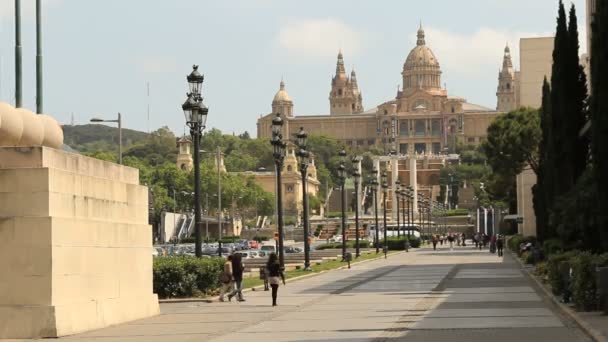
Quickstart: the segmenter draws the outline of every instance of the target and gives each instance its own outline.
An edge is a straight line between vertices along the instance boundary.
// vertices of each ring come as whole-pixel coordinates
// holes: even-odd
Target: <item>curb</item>
[[[560,302],[547,288],[538,278],[527,269],[521,260],[511,251],[507,249],[509,254],[517,261],[521,268],[536,284],[543,292],[563,314],[576,323],[577,326],[591,339],[596,342],[608,342],[608,338],[577,315],[576,311],[575,311],[563,303]]]
[[[159,304],[189,303],[210,303],[219,301],[219,296],[212,296],[214,297],[196,298],[187,298],[165,299],[159,299]],[[348,264],[334,269],[321,271],[321,272],[306,274],[292,278],[286,279],[286,283],[304,279],[320,275],[325,273],[334,271],[339,270],[348,269]],[[358,261],[351,262],[351,266],[364,263],[378,260],[383,258],[383,253],[379,253],[378,257],[366,260]],[[263,289],[264,285],[258,285],[258,286],[247,288],[242,290],[242,292],[249,292],[256,291],[260,289]],[[401,251],[387,255],[391,257],[405,253],[405,251]]]

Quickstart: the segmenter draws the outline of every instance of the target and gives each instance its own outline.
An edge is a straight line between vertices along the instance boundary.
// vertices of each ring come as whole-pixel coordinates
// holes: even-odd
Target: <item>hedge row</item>
[[[599,298],[596,286],[596,273],[595,271],[597,267],[608,267],[608,253],[600,254],[592,254],[589,252],[569,251],[550,255],[546,262],[537,265],[536,273],[549,283],[552,291],[555,295],[560,296],[567,290],[571,293],[572,300],[578,310],[587,311],[595,310],[599,302]]]
[[[317,250],[332,249],[337,249],[342,248],[342,244],[341,242],[338,242],[334,243],[328,243],[320,245],[316,247]],[[366,240],[360,240],[359,243],[359,247],[362,248],[369,248],[370,246],[370,242]],[[346,242],[346,247],[349,248],[355,248],[356,244],[356,240],[350,240]]]
[[[391,237],[387,239],[387,244],[388,250],[404,250],[405,246],[405,242],[409,238],[405,237]],[[411,248],[419,248],[421,244],[421,239],[414,237],[410,237],[409,240],[409,244]],[[384,240],[379,240],[380,248],[383,248],[384,244]]]
[[[188,256],[167,256],[169,257],[154,258],[153,265],[153,285],[154,291],[161,298],[184,297],[195,297],[209,294],[218,288],[219,282],[219,276],[222,271],[225,260],[221,258],[199,258]]]

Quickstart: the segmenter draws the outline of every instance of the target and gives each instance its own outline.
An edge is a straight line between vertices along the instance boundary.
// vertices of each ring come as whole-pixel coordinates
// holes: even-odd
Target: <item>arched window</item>
[[[288,165],[287,167],[287,171],[290,172],[294,171],[293,170],[292,165]]]
[[[343,92],[342,93],[342,89],[338,89],[338,96],[342,96]]]
[[[510,83],[507,83],[506,86],[507,90],[510,90],[511,86]]]

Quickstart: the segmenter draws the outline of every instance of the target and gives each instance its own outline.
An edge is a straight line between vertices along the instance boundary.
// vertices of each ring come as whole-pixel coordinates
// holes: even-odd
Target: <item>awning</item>
[[[508,214],[510,215],[505,215],[503,218],[503,220],[516,220],[520,218],[521,218],[521,216],[517,214]]]

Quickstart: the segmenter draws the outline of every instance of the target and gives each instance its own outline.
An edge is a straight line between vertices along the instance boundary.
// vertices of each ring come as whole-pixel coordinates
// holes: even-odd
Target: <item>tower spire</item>
[[[420,46],[425,45],[425,33],[422,25],[422,21],[420,21],[420,24],[419,29],[417,33],[417,45]]]

